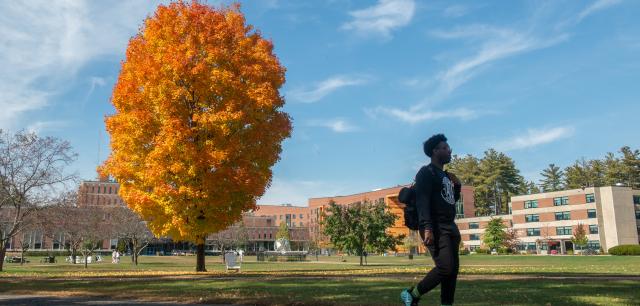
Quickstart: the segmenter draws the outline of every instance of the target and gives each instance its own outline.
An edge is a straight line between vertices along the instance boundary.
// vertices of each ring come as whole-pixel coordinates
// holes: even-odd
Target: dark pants
[[[428,247],[428,248],[435,263],[435,267],[429,271],[422,281],[418,285],[418,290],[421,295],[425,294],[441,283],[441,304],[448,305],[452,305],[454,301],[454,297],[459,266],[459,246],[461,239],[460,235],[446,233],[438,236],[434,244]]]

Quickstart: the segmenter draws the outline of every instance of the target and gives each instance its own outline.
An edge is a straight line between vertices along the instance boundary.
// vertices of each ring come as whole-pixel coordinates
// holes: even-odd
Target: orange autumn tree
[[[141,215],[156,236],[169,236],[176,240],[189,240],[197,245],[197,271],[206,271],[204,263],[204,243],[207,235],[225,229],[240,219],[243,212],[256,208],[256,199],[262,196],[271,181],[271,168],[279,159],[282,141],[291,134],[291,118],[281,110],[285,101],[278,91],[285,81],[285,70],[273,52],[273,44],[247,24],[238,6],[215,8],[193,1],[160,5],[154,15],[146,19],[139,33],[130,40],[118,79],[111,99],[116,111],[104,121],[111,138],[111,155],[99,169],[100,175],[113,176],[120,184],[119,194],[131,209]]]

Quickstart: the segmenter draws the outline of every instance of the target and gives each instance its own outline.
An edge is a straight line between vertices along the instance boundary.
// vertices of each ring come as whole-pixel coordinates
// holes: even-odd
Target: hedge
[[[619,245],[608,249],[608,253],[611,255],[640,255],[640,245]]]

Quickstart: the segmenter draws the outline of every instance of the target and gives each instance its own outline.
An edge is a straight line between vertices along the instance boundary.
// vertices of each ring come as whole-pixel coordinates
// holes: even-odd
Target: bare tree
[[[140,252],[147,246],[154,237],[144,221],[136,213],[125,207],[113,207],[111,210],[110,226],[115,236],[126,241],[131,246],[132,254],[132,263],[137,265]]]
[[[37,211],[50,204],[59,192],[75,179],[74,175],[65,173],[65,168],[77,158],[69,143],[52,137],[40,137],[35,134],[22,131],[12,135],[0,129],[0,210],[7,219],[3,220],[5,227],[3,234],[0,238],[0,271],[2,271],[4,259],[9,241],[23,229],[29,225],[29,217]]]
[[[84,257],[85,270],[88,263],[87,258],[95,253],[95,251],[100,248],[100,245],[104,239],[110,236],[109,228],[106,223],[105,209],[97,206],[88,206],[84,207],[77,207],[80,217],[77,221],[80,225],[80,234],[81,240],[80,251]]]

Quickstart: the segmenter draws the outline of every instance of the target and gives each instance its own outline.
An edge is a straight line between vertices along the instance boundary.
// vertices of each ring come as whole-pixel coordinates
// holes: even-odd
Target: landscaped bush
[[[512,252],[512,250],[508,248],[504,247],[502,247],[497,250],[498,254],[503,255],[511,254]]]
[[[467,255],[471,252],[469,250],[465,248],[465,249],[460,250],[460,255]]]
[[[480,248],[478,249],[477,249],[474,251],[478,254],[489,254],[492,252],[488,249]]]
[[[640,255],[640,245],[620,245],[610,248],[609,247],[608,253],[612,255]]]

